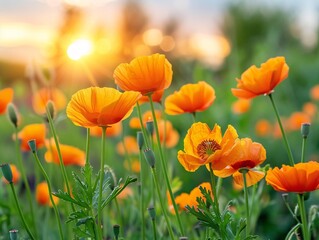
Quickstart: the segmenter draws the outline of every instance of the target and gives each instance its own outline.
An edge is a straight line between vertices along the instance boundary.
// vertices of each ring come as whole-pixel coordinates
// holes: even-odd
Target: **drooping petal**
[[[263,179],[265,175],[265,173],[261,171],[251,170],[249,170],[246,174],[246,183],[247,187],[254,185]],[[233,174],[233,178],[235,182],[235,183],[242,187],[244,187],[244,183],[243,174],[238,171],[237,171]]]

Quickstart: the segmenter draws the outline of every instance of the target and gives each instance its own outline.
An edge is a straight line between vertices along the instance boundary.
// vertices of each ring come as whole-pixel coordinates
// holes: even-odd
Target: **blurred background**
[[[235,108],[236,99],[231,93],[230,88],[236,87],[236,79],[250,66],[254,64],[258,66],[269,58],[282,55],[286,57],[286,61],[290,68],[289,77],[277,87],[274,96],[288,132],[294,154],[300,158],[301,141],[299,126],[302,121],[309,120],[312,124],[306,155],[306,160],[319,160],[319,145],[317,108],[319,99],[311,96],[310,91],[319,81],[319,2],[314,0],[297,1],[287,0],[283,1],[191,0],[28,0],[11,1],[0,0],[0,88],[9,87],[14,88],[14,102],[22,113],[29,112],[26,103],[31,105],[32,85],[36,82],[39,88],[44,85],[59,87],[69,97],[77,90],[92,85],[92,78],[101,86],[114,86],[113,71],[118,64],[131,61],[134,57],[154,53],[164,53],[172,64],[174,73],[172,85],[165,94],[166,96],[184,84],[204,80],[215,88],[217,99],[208,111],[196,115],[196,120],[206,122],[211,126],[216,122],[224,128],[229,124],[234,125],[241,137],[250,137],[262,143],[267,150],[267,164],[278,166],[288,161],[268,98],[257,97],[245,107]],[[267,203],[261,211],[260,220],[263,224],[257,226],[257,233],[270,239],[283,239],[292,222],[285,210],[279,195],[269,190],[281,204],[274,206],[268,195],[262,199]],[[209,176],[204,168],[194,173],[188,173],[176,162],[176,151],[183,148],[183,139],[192,121],[190,116],[183,117],[167,116],[180,135],[180,140],[175,150],[166,153],[174,166],[172,175],[177,176],[183,183],[183,190],[189,191]],[[57,126],[60,130],[60,139],[67,143],[76,145],[84,150],[84,132],[69,134],[75,129],[69,121],[60,121]],[[5,118],[1,118],[0,133],[9,136],[11,131]],[[28,113],[25,118],[24,123],[40,119]],[[12,154],[6,146],[1,144],[0,151]],[[121,174],[123,165],[117,164],[114,170]],[[273,228],[285,223],[280,231],[274,232]],[[268,124],[261,125],[262,132],[258,127],[262,119]],[[299,115],[311,111],[308,118]],[[78,141],[79,137],[83,137],[83,142]],[[114,149],[110,147],[109,151],[114,153]],[[269,211],[275,207],[277,211]]]

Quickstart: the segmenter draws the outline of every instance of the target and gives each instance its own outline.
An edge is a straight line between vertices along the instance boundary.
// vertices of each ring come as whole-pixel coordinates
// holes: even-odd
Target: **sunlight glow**
[[[79,60],[81,57],[89,55],[93,50],[93,45],[91,41],[87,39],[78,39],[69,46],[67,50],[67,54],[71,60]]]

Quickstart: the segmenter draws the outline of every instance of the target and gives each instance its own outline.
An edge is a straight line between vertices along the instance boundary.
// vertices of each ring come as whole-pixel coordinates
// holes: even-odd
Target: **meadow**
[[[78,83],[59,79],[60,73],[40,64],[32,66],[24,80],[9,81],[4,78],[0,86],[0,145],[1,159],[0,218],[0,239],[262,239],[319,239],[318,191],[319,186],[318,117],[318,104],[319,98],[317,45],[309,50],[286,32],[285,23],[275,14],[262,18],[257,15],[251,15],[249,21],[233,7],[233,22],[241,31],[234,36],[234,27],[224,26],[233,48],[218,69],[205,62],[159,51],[114,60],[113,65],[107,65],[108,79],[98,76],[89,63],[93,59],[80,60],[74,72],[85,69]],[[268,23],[269,19],[278,24],[276,28]],[[264,28],[265,35],[257,31]]]

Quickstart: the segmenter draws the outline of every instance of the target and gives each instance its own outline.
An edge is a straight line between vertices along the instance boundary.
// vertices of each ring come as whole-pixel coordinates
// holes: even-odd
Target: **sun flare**
[[[86,56],[92,53],[93,47],[93,45],[91,41],[87,39],[79,39],[71,43],[67,49],[67,54],[70,59],[75,60],[79,60],[81,57]]]

